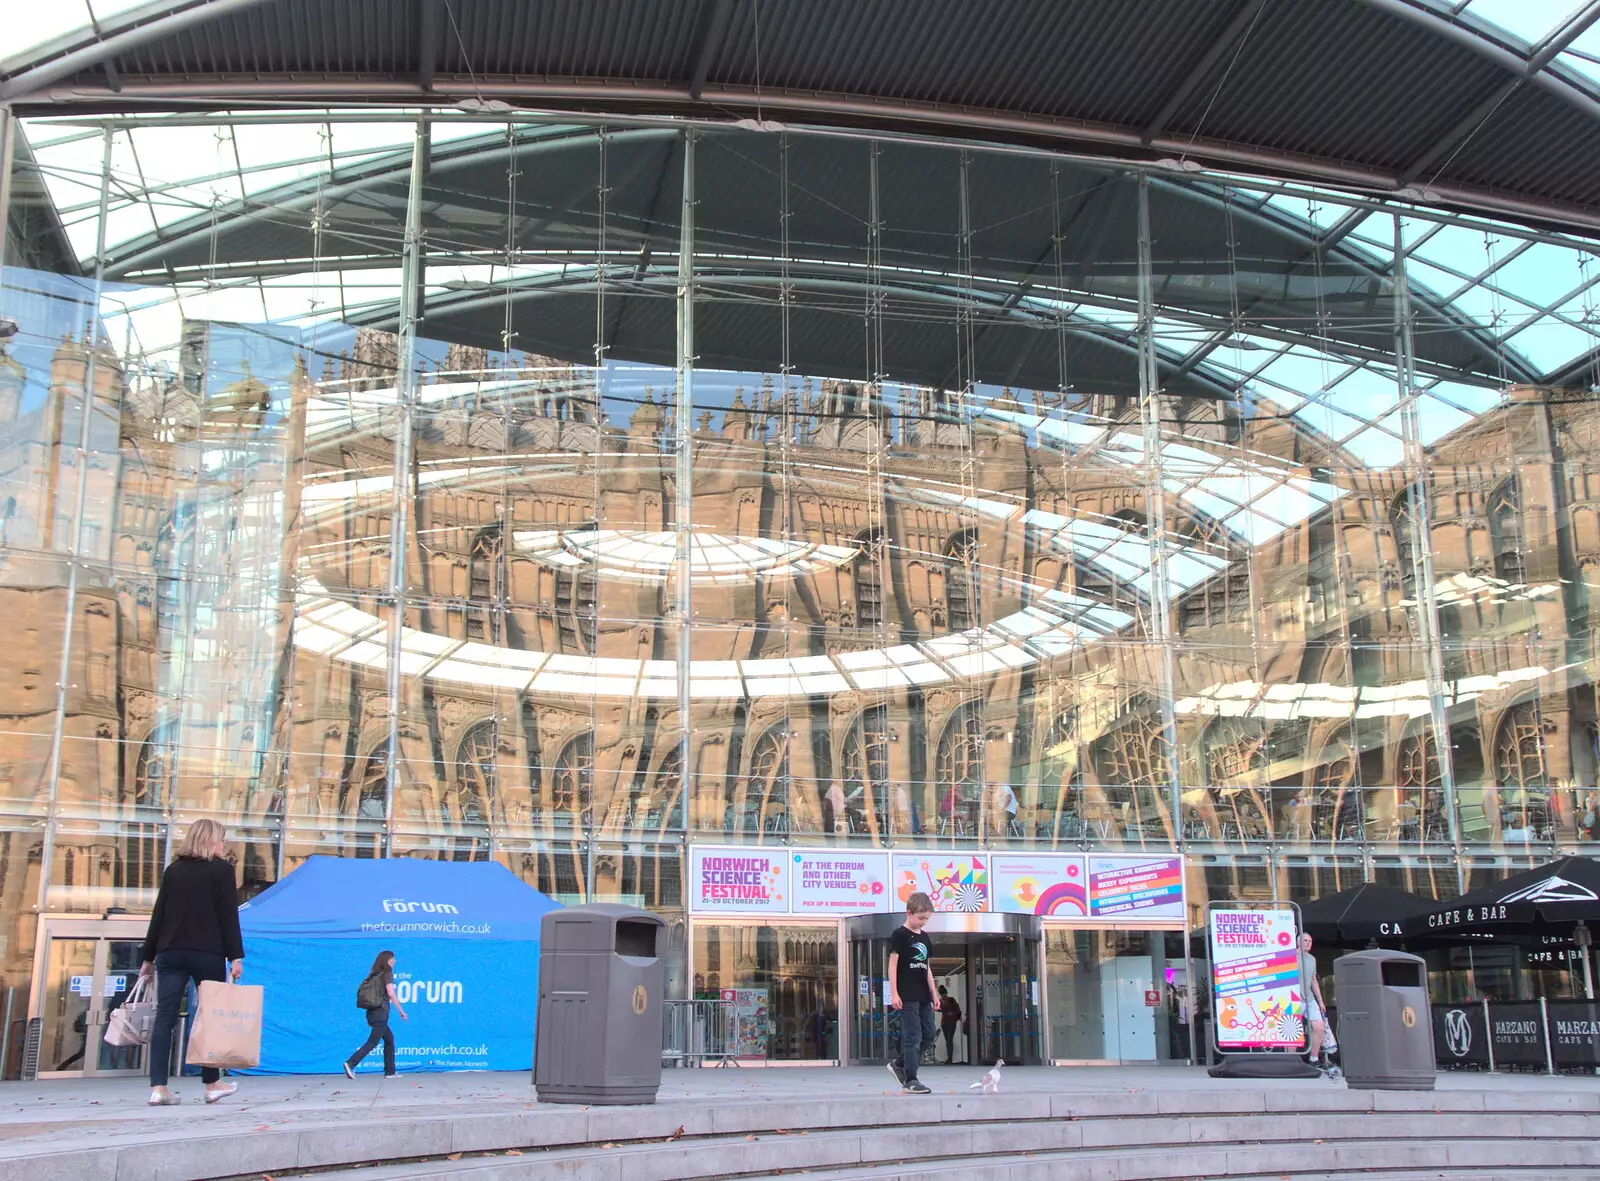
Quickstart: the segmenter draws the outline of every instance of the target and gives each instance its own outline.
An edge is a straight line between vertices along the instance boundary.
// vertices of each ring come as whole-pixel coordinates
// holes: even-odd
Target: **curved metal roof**
[[[1345,185],[1600,231],[1600,3],[1591,0],[1156,0],[783,0],[179,0],[60,0],[8,13],[11,56],[0,61],[0,98],[27,113],[54,110],[418,104],[687,115],[719,122],[748,119],[908,130],[1056,147],[1150,162],[1164,158]]]

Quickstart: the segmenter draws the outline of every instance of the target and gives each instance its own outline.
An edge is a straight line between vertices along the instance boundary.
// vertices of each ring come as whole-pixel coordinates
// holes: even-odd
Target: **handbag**
[[[122,1047],[148,1044],[155,1020],[157,1004],[153,997],[152,977],[141,974],[121,1005],[110,1014],[103,1040],[110,1045]]]

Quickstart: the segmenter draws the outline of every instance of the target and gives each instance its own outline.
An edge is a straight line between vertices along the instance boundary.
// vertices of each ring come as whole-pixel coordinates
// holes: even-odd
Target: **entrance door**
[[[955,1042],[957,1059],[988,1066],[1000,1057],[1013,1064],[1030,1064],[1042,1061],[1038,998],[1039,940],[1023,936],[944,932],[932,934],[932,958],[938,976],[948,982],[958,982],[956,999],[963,1009],[963,1026]],[[874,937],[851,940],[852,992],[851,1059],[857,1063],[884,1062],[898,1052],[901,1015],[890,1008],[887,971],[889,938]],[[925,1061],[944,1061],[943,1035],[926,1052]]]
[[[1182,1061],[1189,1057],[1189,998],[1181,932],[1046,928],[1045,937],[1052,1060],[1132,1063]]]
[[[40,1078],[134,1075],[145,1072],[145,1047],[117,1047],[104,1042],[104,1032],[111,1013],[124,1001],[137,979],[146,919],[67,919],[43,918],[35,961],[35,989],[29,1017],[37,1021],[37,1071]]]

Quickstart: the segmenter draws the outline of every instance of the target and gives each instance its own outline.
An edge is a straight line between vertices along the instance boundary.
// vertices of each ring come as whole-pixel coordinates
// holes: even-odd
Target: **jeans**
[[[946,1064],[953,1064],[953,1042],[957,1029],[957,1023],[951,1022],[942,1024],[942,1032],[946,1047]]]
[[[936,1035],[937,1026],[934,1007],[931,1002],[904,1001],[901,1012],[901,1059],[906,1081],[916,1080],[923,1044],[932,1042]]]
[[[348,1066],[353,1070],[381,1040],[383,1045],[384,1074],[391,1077],[396,1073],[394,1036],[388,1024],[390,1006],[386,1004],[378,1008],[367,1010],[367,1021],[371,1028],[367,1039],[359,1049],[346,1060]]]
[[[192,979],[196,985],[203,981],[224,981],[226,972],[226,958],[221,954],[182,950],[169,950],[158,953],[154,960],[157,996],[157,1010],[149,1045],[150,1080],[153,1087],[167,1086],[174,1030],[177,1024],[179,1003]],[[206,1068],[200,1073],[206,1085],[215,1084],[221,1077],[218,1069]]]

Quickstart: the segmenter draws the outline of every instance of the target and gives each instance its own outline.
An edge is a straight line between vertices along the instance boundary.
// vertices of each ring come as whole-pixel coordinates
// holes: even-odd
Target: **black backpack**
[[[358,988],[356,1000],[357,1007],[364,1010],[373,1010],[383,1007],[388,1001],[384,973],[373,973],[366,977]]]

